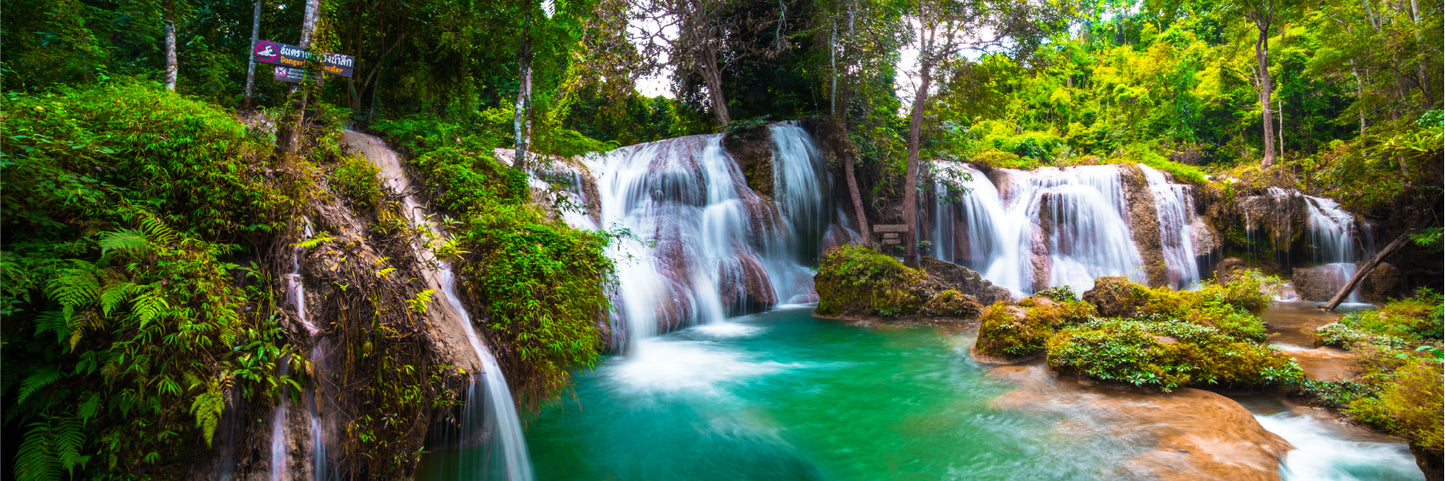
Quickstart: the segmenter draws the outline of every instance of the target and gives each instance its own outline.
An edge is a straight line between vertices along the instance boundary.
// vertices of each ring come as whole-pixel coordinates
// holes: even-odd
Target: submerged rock
[[[1056,413],[1068,416],[1072,421],[1061,422],[1060,428],[1072,432],[1096,430],[1095,435],[1136,439],[1152,448],[1136,455],[1120,469],[1119,477],[1168,480],[1275,481],[1280,479],[1279,464],[1291,446],[1281,437],[1264,429],[1249,411],[1236,401],[1209,391],[1187,388],[1168,393],[1145,393],[1119,387],[1088,385],[1054,378],[1041,365],[995,367],[987,371],[990,376],[1019,384],[1018,388],[993,400],[992,405],[997,408]]]

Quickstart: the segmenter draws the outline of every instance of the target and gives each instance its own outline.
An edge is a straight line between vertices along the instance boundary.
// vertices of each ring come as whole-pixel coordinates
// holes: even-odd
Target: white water
[[[1309,211],[1309,231],[1311,242],[1316,248],[1314,261],[1330,272],[1333,282],[1331,291],[1336,291],[1344,286],[1355,273],[1356,269],[1355,243],[1353,233],[1355,220],[1353,216],[1339,207],[1336,201],[1319,197],[1305,196]],[[1358,288],[1350,293],[1347,302],[1356,303],[1361,302]]]
[[[600,224],[587,215],[564,212],[564,219],[576,228],[626,230],[633,236],[611,244],[607,254],[614,262],[620,287],[614,295],[613,340],[616,346],[641,346],[640,341],[672,329],[713,322],[758,308],[815,300],[811,271],[806,265],[814,261],[823,233],[828,231],[832,209],[826,197],[830,184],[824,161],[810,135],[794,124],[770,125],[773,142],[774,202],[750,190],[737,164],[722,146],[722,135],[692,136],[630,146],[583,159],[584,166],[597,181]],[[576,188],[574,203],[585,204],[584,191]]]
[[[981,173],[966,164],[935,162],[934,171],[946,173],[934,179],[966,191],[958,200],[942,197],[935,201],[935,227],[932,237],[941,259],[955,261],[980,272],[988,280],[1019,295],[1034,291],[1036,287],[1067,285],[1079,293],[1092,288],[1094,279],[1103,276],[1125,276],[1139,282],[1145,281],[1142,260],[1130,234],[1124,190],[1118,167],[1110,165],[1039,169],[1031,172],[1001,169],[1002,184],[997,186]],[[1192,275],[1192,237],[1185,233],[1177,238],[1180,280],[1197,279],[1197,268]],[[968,181],[950,181],[948,173],[970,173]],[[1178,196],[1162,187],[1155,197]],[[1181,221],[1193,220],[1181,212],[1175,212]],[[1180,201],[1170,208],[1192,208]],[[1182,255],[1191,255],[1185,263]]]
[[[492,449],[499,450],[506,477],[509,481],[530,481],[534,478],[532,466],[527,451],[521,423],[501,369],[474,329],[468,313],[455,294],[453,273],[450,266],[436,258],[428,244],[412,245],[418,257],[429,264],[429,283],[438,290],[434,295],[439,296],[453,311],[482,367],[481,391],[474,384],[468,394],[467,404],[464,408],[463,430],[468,430],[489,427],[493,428]],[[374,155],[370,160],[379,168],[385,184],[395,192],[403,195],[404,213],[413,225],[424,228],[438,239],[445,237],[439,226],[428,219],[423,209],[409,194],[409,182],[394,152],[386,148],[381,140],[371,136],[354,132],[347,133],[373,145],[367,155]],[[476,420],[473,407],[484,404],[483,420]]]
[[[1423,476],[1407,446],[1403,443],[1312,416],[1285,411],[1279,414],[1254,416],[1264,428],[1281,436],[1295,448],[1287,454],[1279,471],[1284,481],[1405,481],[1424,480]]]
[[[1169,183],[1164,174],[1148,166],[1139,165],[1150,187],[1158,214],[1163,252],[1168,268],[1168,278],[1170,286],[1176,289],[1187,288],[1199,282],[1200,276],[1196,258],[1193,223],[1196,215],[1191,185]]]

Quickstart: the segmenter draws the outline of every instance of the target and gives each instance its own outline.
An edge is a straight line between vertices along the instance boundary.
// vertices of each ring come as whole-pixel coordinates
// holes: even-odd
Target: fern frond
[[[81,403],[77,410],[77,412],[83,424],[88,423],[89,420],[93,419],[99,414],[101,397],[99,393],[92,393],[85,401]]]
[[[50,436],[50,427],[48,422],[38,421],[31,425],[17,451],[15,459],[15,473],[17,481],[56,481],[60,480],[59,461],[53,451]]]
[[[128,282],[119,282],[107,286],[101,294],[99,299],[102,308],[102,312],[105,316],[109,317],[114,309],[133,295],[136,284]]]
[[[159,243],[165,245],[175,244],[179,239],[179,234],[158,218],[151,216],[143,216],[140,221],[142,229],[150,238]]]
[[[60,275],[48,281],[46,288],[46,296],[55,300],[68,310],[73,310],[84,307],[99,297],[101,289],[99,281],[95,276],[93,266],[77,261],[77,264],[84,264],[86,266],[60,270]]]
[[[142,257],[149,253],[151,248],[145,233],[137,230],[125,228],[100,234],[99,244],[102,249],[102,259],[106,258],[111,251],[119,251],[135,257]]]
[[[22,382],[17,394],[16,405],[21,404],[29,397],[39,390],[63,377],[62,373],[52,367],[47,366],[38,371],[31,374]]]
[[[67,417],[54,424],[51,434],[52,446],[56,455],[60,462],[60,466],[73,476],[75,468],[83,467],[89,456],[84,456],[80,453],[85,439],[80,420],[73,417]]]
[[[196,419],[196,425],[201,428],[208,447],[211,446],[215,431],[225,407],[224,397],[221,391],[214,386],[210,386],[205,392],[196,397],[191,406],[191,411]]]
[[[144,293],[138,296],[134,299],[132,312],[140,322],[140,328],[143,329],[147,324],[160,318],[169,307],[169,306],[160,288],[155,288]]]
[[[35,320],[36,324],[35,334],[38,335],[47,332],[56,332],[58,342],[70,334],[70,328],[63,311],[45,311],[37,315]]]

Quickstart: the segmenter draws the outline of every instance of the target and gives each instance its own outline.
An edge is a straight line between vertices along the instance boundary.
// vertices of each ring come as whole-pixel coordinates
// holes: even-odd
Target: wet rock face
[[[1343,271],[1337,266],[1326,265],[1312,268],[1297,268],[1293,269],[1291,280],[1295,290],[1301,300],[1320,302],[1328,301],[1344,283],[1348,280]]]
[[[770,197],[774,195],[773,187],[774,183],[773,177],[772,154],[773,145],[770,130],[766,125],[753,128],[743,129],[726,134],[723,139],[723,146],[735,160],[746,178],[748,186],[756,193]]]
[[[1241,198],[1236,207],[1244,216],[1244,226],[1247,231],[1252,232],[1255,239],[1266,241],[1272,246],[1274,251],[1286,253],[1291,252],[1293,244],[1308,232],[1308,206],[1306,198],[1302,195],[1288,193],[1275,192]]]
[[[995,367],[987,372],[991,376],[1017,383],[1020,387],[995,399],[992,403],[997,408],[1060,413],[1073,420],[1059,426],[1061,430],[1074,428],[1099,431],[1096,435],[1155,440],[1152,448],[1137,455],[1118,469],[1117,477],[1123,479],[1251,481],[1278,481],[1280,462],[1291,447],[1287,441],[1263,428],[1250,412],[1234,400],[1209,391],[1187,388],[1170,393],[1147,393],[1114,387],[1093,385],[1084,386],[1066,379],[1054,379],[1041,365]]]
[[[1145,305],[1145,299],[1142,293],[1138,291],[1139,287],[1123,277],[1111,276],[1096,279],[1094,287],[1083,294],[1082,299],[1094,305],[1101,317],[1123,317],[1135,315],[1139,307]]]
[[[1152,191],[1142,170],[1135,164],[1120,164],[1120,170],[1129,211],[1128,219],[1131,234],[1142,259],[1149,285],[1156,287],[1169,284],[1169,273],[1164,254],[1158,213]]]
[[[970,296],[979,304],[988,305],[998,302],[1012,302],[1013,298],[1011,293],[1007,289],[993,285],[990,281],[986,280],[977,272],[957,264],[946,262],[930,257],[925,257],[920,266],[927,274],[929,278],[940,280],[949,288]]]
[[[1381,262],[1363,281],[1360,288],[1366,301],[1373,303],[1382,303],[1397,294],[1401,286],[1403,275],[1400,270],[1390,263]]]

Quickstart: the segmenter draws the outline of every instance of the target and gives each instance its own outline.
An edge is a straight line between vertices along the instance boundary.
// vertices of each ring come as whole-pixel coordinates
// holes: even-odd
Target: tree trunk
[[[1267,169],[1275,163],[1276,157],[1275,139],[1273,115],[1270,106],[1272,84],[1268,68],[1268,41],[1269,19],[1260,14],[1254,19],[1259,33],[1258,39],[1255,45],[1256,57],[1258,64],[1259,94],[1260,104],[1262,108],[1263,124],[1264,155],[1261,164],[1261,169]]]
[[[1359,132],[1362,136],[1366,129],[1366,118],[1364,104],[1363,80],[1356,65],[1355,59],[1350,60],[1353,75],[1354,75],[1357,86],[1357,101],[1359,104]]]
[[[514,108],[514,152],[513,167],[526,170],[527,135],[529,131],[526,127],[528,110],[531,99],[531,58],[529,32],[530,28],[530,11],[524,15],[523,33],[520,43],[518,57],[520,71],[518,96]]]
[[[319,6],[320,0],[307,0],[303,18],[303,22],[300,42],[299,46],[303,49],[309,49],[312,42],[317,20],[319,15]]]
[[[262,8],[261,0],[255,0],[253,7],[253,26],[250,45],[248,47],[248,67],[242,109],[247,110],[252,106],[256,65],[254,52],[252,51],[259,39],[259,25],[261,16]]]
[[[1358,269],[1346,284],[1322,309],[1332,312],[1358,285],[1367,276],[1389,255],[1409,241],[1411,234],[1415,231],[1407,231],[1390,243],[1365,265]]]
[[[700,63],[699,68],[709,91],[714,116],[719,125],[719,129],[725,129],[730,123],[730,117],[724,92],[722,87],[721,70],[717,63],[713,45],[710,43],[701,48]]]
[[[165,57],[166,55],[166,71],[165,84],[168,91],[174,91],[176,87],[178,71],[177,56],[177,43],[175,29],[174,7],[172,3],[168,1],[164,6],[165,10],[164,15]]]
[[[845,176],[859,228],[859,232],[865,244],[871,241],[871,233],[854,172],[855,170],[856,157],[851,141],[845,140],[846,150],[844,157]],[[845,132],[846,136],[846,127],[844,127]]]
[[[829,45],[830,53],[830,72],[832,77],[831,82],[830,97],[831,113],[836,119],[838,114],[837,103],[837,65],[836,61],[837,53],[837,47],[836,38],[837,28],[835,23],[831,28]]]
[[[920,58],[920,73],[921,81],[916,93],[910,115],[907,162],[904,183],[904,203],[902,211],[907,229],[905,237],[904,260],[907,265],[916,267],[919,263],[917,245],[917,188],[920,157],[921,125],[931,81],[931,60]],[[927,54],[926,45],[920,51],[920,57]]]

